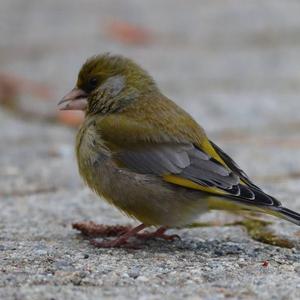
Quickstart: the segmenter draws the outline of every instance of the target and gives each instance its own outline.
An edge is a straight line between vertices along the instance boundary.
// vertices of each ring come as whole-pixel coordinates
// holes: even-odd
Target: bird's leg
[[[97,224],[91,221],[87,222],[73,223],[72,226],[75,229],[79,231],[84,235],[90,237],[102,237],[119,236],[124,234],[128,232],[132,229],[132,226],[128,225],[129,226],[112,225],[114,226],[99,224]]]
[[[172,241],[176,239],[180,239],[179,235],[168,235],[164,232],[169,228],[163,227],[159,227],[156,231],[152,232],[147,232],[139,233],[139,231],[143,230],[146,226],[143,224],[133,228],[131,225],[126,226],[116,225],[111,226],[109,225],[97,224],[91,221],[87,222],[75,223],[71,225],[75,229],[81,232],[84,236],[91,237],[106,237],[119,236],[115,240],[109,241],[105,241],[101,242],[94,240],[90,242],[97,247],[102,248],[119,247],[136,248],[136,246],[127,242],[128,238],[135,236],[136,238],[145,240],[148,239],[160,238],[168,241]]]
[[[165,231],[169,228],[163,227],[161,227],[156,230],[157,231],[151,232],[145,232],[136,234],[136,237],[141,239],[145,239],[158,238],[163,239],[168,241],[172,241],[176,239],[179,239],[180,241],[180,237],[179,236],[175,234],[173,235],[169,235],[165,234]]]
[[[146,226],[143,224],[141,224],[136,227],[133,228],[114,240],[110,241],[99,242],[95,240],[92,240],[91,243],[95,246],[101,248],[124,247],[127,248],[138,248],[133,244],[129,244],[128,241],[129,238],[136,235],[139,231],[143,230]]]

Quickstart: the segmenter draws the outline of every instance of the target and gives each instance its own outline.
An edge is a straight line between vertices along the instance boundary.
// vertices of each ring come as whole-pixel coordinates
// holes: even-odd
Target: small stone
[[[73,271],[75,269],[71,262],[64,260],[59,260],[54,263],[55,268],[59,270],[64,270]]]
[[[149,280],[150,279],[144,276],[140,276],[136,279],[139,281],[144,282],[148,282]]]
[[[128,273],[123,273],[122,276],[122,278],[129,278],[130,277]]]
[[[140,276],[140,270],[138,268],[135,268],[131,269],[128,273],[129,277],[131,277],[131,278],[135,279]]]
[[[43,249],[36,249],[38,250],[34,250],[33,253],[38,256],[43,256],[48,254],[48,251]]]

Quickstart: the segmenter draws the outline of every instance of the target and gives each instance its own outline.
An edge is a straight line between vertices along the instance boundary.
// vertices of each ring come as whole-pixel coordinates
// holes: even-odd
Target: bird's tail
[[[300,214],[287,208],[280,205],[278,206],[265,206],[249,205],[249,203],[244,203],[236,201],[228,201],[228,199],[224,200],[219,199],[215,197],[211,197],[208,202],[209,209],[219,210],[238,211],[244,210],[263,213],[269,214],[288,221],[300,226]]]
[[[279,207],[275,207],[271,209],[273,210],[268,209],[267,208],[266,213],[273,215],[280,218],[284,219],[293,223],[299,226],[300,226],[300,214],[294,211],[284,207],[280,206]]]

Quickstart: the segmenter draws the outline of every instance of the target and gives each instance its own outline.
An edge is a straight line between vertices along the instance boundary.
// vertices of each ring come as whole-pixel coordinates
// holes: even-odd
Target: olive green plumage
[[[251,209],[275,215],[300,225],[300,215],[283,207],[279,201],[266,194],[252,182],[230,157],[208,139],[204,131],[190,115],[161,93],[154,81],[148,73],[131,60],[123,57],[106,54],[90,58],[83,66],[79,73],[76,90],[78,96],[72,100],[81,99],[85,94],[87,99],[86,117],[77,135],[76,151],[80,175],[93,190],[122,211],[148,225],[178,226],[190,223],[195,217],[211,208],[222,209]]]

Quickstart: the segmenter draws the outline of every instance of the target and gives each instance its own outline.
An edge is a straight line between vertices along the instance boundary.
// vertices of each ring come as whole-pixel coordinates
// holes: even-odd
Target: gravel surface
[[[50,0],[41,1],[3,0],[0,5],[0,72],[47,84],[53,91],[53,101],[38,102],[28,92],[18,95],[30,111],[54,115],[56,103],[66,91],[73,87],[78,70],[83,61],[92,54],[108,51],[124,54],[137,60],[154,76],[164,92],[190,112],[206,129],[211,138],[232,156],[260,186],[291,208],[300,211],[300,97],[300,2],[272,0],[223,1],[193,0],[142,1]],[[45,122],[37,118],[25,119],[0,107],[0,299],[52,300],[57,299],[271,299],[300,299],[300,232],[298,227],[281,220],[264,217],[272,222],[266,229],[278,237],[292,242],[293,248],[278,247],[255,240],[248,234],[244,226],[221,226],[242,219],[237,216],[219,212],[211,212],[199,218],[199,222],[213,222],[215,226],[186,228],[170,231],[181,236],[181,240],[170,242],[156,240],[144,242],[139,250],[121,249],[97,249],[70,227],[73,222],[90,220],[106,224],[136,224],[91,193],[82,183],[77,172],[73,148],[76,131],[54,122]],[[111,27],[118,22],[127,22],[144,29],[152,36],[148,43],[127,43],[112,34]]]

